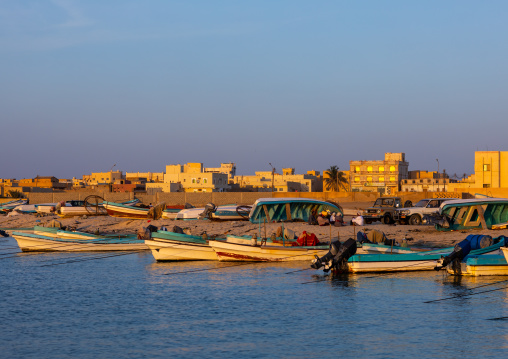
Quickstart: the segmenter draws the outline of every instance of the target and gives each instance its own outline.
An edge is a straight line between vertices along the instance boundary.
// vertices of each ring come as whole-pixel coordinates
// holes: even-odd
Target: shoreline
[[[205,231],[208,236],[243,235],[251,235],[255,233],[259,236],[269,236],[281,226],[293,230],[298,237],[304,230],[308,233],[314,233],[321,242],[328,242],[338,239],[344,241],[349,238],[356,238],[356,233],[361,230],[369,231],[374,229],[384,232],[389,239],[394,239],[399,243],[404,238],[413,238],[409,242],[409,246],[422,247],[450,247],[461,241],[471,234],[489,235],[494,238],[503,235],[508,237],[508,229],[494,230],[475,229],[445,232],[438,231],[431,225],[387,225],[376,222],[363,226],[346,225],[341,227],[309,225],[305,222],[254,224],[248,221],[175,220],[165,219],[153,220],[120,218],[108,216],[96,216],[61,218],[56,215],[48,215],[41,217],[31,214],[19,214],[14,216],[0,216],[0,228],[9,232],[15,231],[16,228],[29,228],[38,225],[44,225],[53,220],[61,222],[63,226],[70,226],[79,231],[94,233],[97,229],[102,233],[118,233],[133,234],[143,227],[153,225],[159,228],[164,225],[169,231],[174,225],[190,230],[193,235],[200,235]],[[342,203],[345,215],[344,219],[348,224],[355,213],[371,203]]]

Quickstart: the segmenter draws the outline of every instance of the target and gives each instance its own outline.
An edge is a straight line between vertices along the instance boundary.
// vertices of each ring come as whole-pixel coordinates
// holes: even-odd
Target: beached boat
[[[317,246],[290,246],[292,247],[270,245],[254,246],[247,244],[234,243],[221,241],[210,241],[209,244],[212,247],[220,261],[310,261],[316,255],[320,256],[325,254],[329,248],[328,244]]]
[[[265,243],[271,246],[293,246],[297,239],[284,239],[281,237],[273,238],[275,239],[269,238],[265,239],[256,237],[248,236],[226,235],[226,242],[233,243],[249,245],[253,245],[253,237],[256,241],[256,245],[260,246]]]
[[[316,210],[318,214],[323,211],[328,211],[343,215],[342,209],[337,204],[330,202],[312,199],[302,198],[259,198],[253,205],[249,215],[249,220],[253,223],[273,222],[296,221],[308,221],[311,211]]]
[[[434,223],[437,230],[444,231],[471,229],[479,228],[486,229],[491,229],[508,222],[508,199],[504,198],[475,198],[477,199],[453,200],[444,202],[440,207],[437,215],[428,218],[430,223]]]
[[[14,200],[2,203],[1,205],[0,203],[0,213],[6,213],[11,211],[16,207],[21,205],[25,205],[27,202],[27,200],[25,199],[17,199],[19,200]]]
[[[503,254],[487,254],[483,255],[469,255],[461,262],[459,266],[452,264],[448,265],[446,269],[448,273],[453,275],[474,276],[485,276],[508,275],[508,262]]]
[[[143,240],[139,240],[135,237],[131,236],[120,236],[116,237],[112,236],[100,236],[84,233],[83,232],[74,234],[77,238],[68,238],[73,235],[62,233],[58,230],[51,235],[43,235],[34,233],[20,232],[14,231],[11,236],[17,241],[18,245],[23,252],[32,251],[62,251],[66,252],[87,251],[128,251],[149,250]]]
[[[208,204],[207,206],[200,208],[196,208],[184,209],[177,213],[175,219],[180,220],[191,220],[204,219],[217,220],[230,221],[237,220],[247,220],[249,217],[249,211],[244,209],[247,208],[250,210],[250,206],[226,205],[220,206],[216,206],[212,204]]]
[[[444,248],[435,250],[415,253],[397,254],[392,255],[388,254],[359,254],[351,256],[348,260],[348,270],[353,273],[372,272],[391,272],[404,271],[431,270],[435,269],[439,264],[442,257],[452,253],[453,248]],[[483,248],[476,247],[469,253],[472,255],[479,255],[499,252],[499,250],[505,243],[505,237],[502,236],[495,239],[493,245]],[[475,241],[479,244],[477,235],[471,235],[466,238],[471,241]]]
[[[138,219],[146,219],[148,215],[149,208],[145,208],[128,205],[119,203],[104,201],[102,204],[105,209],[110,216],[123,218]]]
[[[108,213],[101,202],[98,202],[91,206],[90,203],[86,201],[69,201],[65,202],[65,205],[59,206],[56,208],[55,212],[59,217],[64,218],[87,215],[87,216],[108,215]],[[133,206],[139,202],[138,198],[118,203],[127,206]]]
[[[207,239],[203,238],[203,236],[197,236],[167,231],[158,231],[151,233],[151,239],[146,239],[145,243],[151,251],[156,261],[175,261],[198,260],[217,260],[217,256],[213,250],[209,245]]]

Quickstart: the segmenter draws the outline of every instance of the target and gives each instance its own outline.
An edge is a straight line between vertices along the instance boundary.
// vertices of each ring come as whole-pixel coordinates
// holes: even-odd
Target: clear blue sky
[[[17,179],[48,175],[65,178],[114,169],[125,171],[164,171],[167,164],[203,162],[206,167],[216,167],[222,162],[236,162],[239,175],[270,169],[269,161],[277,168],[294,167],[299,174],[313,169],[323,171],[333,165],[349,170],[349,160],[383,160],[385,152],[405,152],[411,170],[437,170],[437,163],[450,174],[472,174],[475,150],[508,150],[508,40],[508,1],[295,1],[37,0],[0,0],[0,177]]]

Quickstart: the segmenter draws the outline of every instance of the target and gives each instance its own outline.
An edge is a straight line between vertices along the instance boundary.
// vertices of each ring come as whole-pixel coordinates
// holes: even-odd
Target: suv
[[[444,202],[451,199],[447,198],[432,198],[428,199],[422,199],[412,207],[400,209],[395,210],[394,219],[400,223],[398,224],[402,224],[421,225],[424,216],[433,214],[438,212],[440,205]]]
[[[381,197],[376,200],[372,207],[367,208],[361,213],[367,225],[375,221],[380,221],[385,224],[393,223],[394,219],[394,214],[398,208],[402,207],[400,197]]]

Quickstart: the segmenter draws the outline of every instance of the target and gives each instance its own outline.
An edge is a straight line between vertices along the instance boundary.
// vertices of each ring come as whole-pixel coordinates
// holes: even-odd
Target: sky
[[[460,176],[474,172],[474,151],[507,151],[508,100],[508,1],[367,1],[289,1],[49,0],[0,0],[0,178],[32,178],[38,175],[71,178],[112,169],[127,172],[163,172],[166,165],[201,161],[205,167],[218,167],[222,163],[235,162],[239,176],[271,170],[270,162],[277,170],[292,167],[300,174],[312,170],[324,171],[334,165],[348,171],[350,160],[384,160],[384,152],[404,152],[411,170],[444,171]]]

